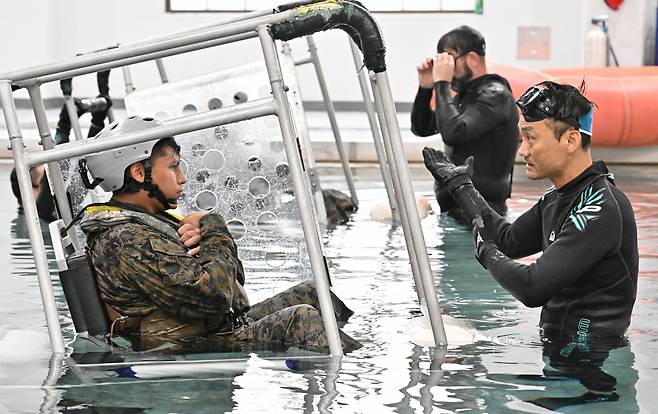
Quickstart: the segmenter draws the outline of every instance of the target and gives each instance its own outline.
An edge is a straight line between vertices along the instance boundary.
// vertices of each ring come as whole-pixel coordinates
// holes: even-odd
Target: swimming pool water
[[[613,351],[603,369],[616,378],[619,401],[575,405],[575,398],[587,391],[577,380],[542,377],[542,350],[537,333],[538,309],[525,308],[496,284],[474,259],[470,230],[434,213],[422,221],[442,311],[464,323],[475,335],[475,342],[438,351],[411,343],[406,328],[419,311],[401,229],[369,219],[370,208],[387,198],[376,170],[356,168],[355,175],[361,205],[349,225],[326,230],[324,240],[335,291],[356,312],[343,329],[366,345],[338,361],[321,361],[297,370],[285,367],[283,360],[267,360],[274,354],[258,353],[237,367],[136,378],[107,365],[77,373],[74,365],[52,361],[63,370],[51,369],[49,377],[49,345],[29,241],[8,184],[10,164],[1,164],[0,187],[4,202],[0,207],[0,253],[6,268],[0,279],[0,412],[145,412],[149,413],[282,412],[410,413],[415,412],[548,412],[535,403],[565,405],[558,411],[585,413],[622,413],[651,412],[658,401],[658,330],[655,323],[658,313],[658,184],[656,167],[613,167],[620,187],[629,195],[637,216],[641,257],[638,296],[628,334],[630,345]],[[509,213],[513,219],[534,203],[549,183],[527,181],[518,167]],[[248,275],[247,289],[254,300],[270,295],[296,281]],[[73,341],[73,329],[59,284],[53,271],[61,322],[67,343]],[[430,181],[421,168],[413,168],[415,190],[433,199]],[[344,183],[329,170],[322,175],[324,187],[343,189]],[[80,340],[75,343],[78,362],[92,354],[82,353]],[[198,354],[189,358],[204,359],[223,357],[216,354]]]

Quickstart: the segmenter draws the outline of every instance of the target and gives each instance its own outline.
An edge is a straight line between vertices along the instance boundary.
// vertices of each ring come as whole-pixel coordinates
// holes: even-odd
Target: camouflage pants
[[[151,349],[166,343],[171,344],[184,345],[190,352],[200,345],[208,347],[207,351],[220,350],[230,351],[296,347],[323,352],[328,351],[328,344],[323,321],[319,311],[319,303],[316,290],[312,282],[303,282],[254,305],[247,314],[249,323],[231,332],[209,335],[204,321],[189,321],[185,322],[174,319],[159,311],[154,312],[143,319],[140,327],[139,344],[133,344],[140,349]],[[332,292],[331,297],[337,320],[344,322],[354,313]],[[360,348],[361,344],[341,331],[340,336],[345,352]]]
[[[253,321],[233,334],[238,341],[265,344],[278,344],[286,346],[294,346],[306,349],[321,351],[328,351],[328,343],[323,321],[319,311],[319,304],[316,290],[312,282],[303,282],[291,288],[253,306],[246,315]],[[337,320],[346,321],[353,313],[338,297],[331,293],[332,301]],[[344,350],[348,351],[360,348],[361,344],[341,331],[340,336]]]
[[[316,309],[320,309],[319,302],[316,289],[312,281],[305,281],[294,286],[272,297],[251,306],[247,316],[253,320],[258,320],[275,312],[291,306],[304,304],[312,306]],[[341,299],[331,292],[331,297],[336,319],[340,322],[345,322],[349,317],[353,315],[353,311],[349,309]]]

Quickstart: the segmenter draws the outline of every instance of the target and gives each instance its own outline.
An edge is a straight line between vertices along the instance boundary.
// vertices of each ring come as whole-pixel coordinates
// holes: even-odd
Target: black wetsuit
[[[470,155],[475,156],[473,180],[474,185],[491,206],[501,215],[507,211],[506,200],[511,195],[511,174],[518,144],[518,111],[508,82],[501,76],[494,74],[488,74],[469,81],[454,98],[451,94],[451,83],[446,81],[437,82],[434,88],[436,92],[436,110],[432,111],[429,104],[432,94],[432,89],[419,88],[411,111],[411,130],[415,135],[424,137],[440,132],[444,143],[447,156],[455,165],[461,165]],[[435,190],[440,207],[449,214],[459,216],[459,210],[449,193],[437,184]]]
[[[590,338],[621,338],[629,325],[636,294],[639,261],[636,224],[631,204],[624,194],[616,188],[603,162],[597,161],[580,175],[558,190],[552,188],[528,211],[511,224],[496,215],[485,225],[497,236],[497,248],[490,244],[484,254],[484,263],[496,280],[509,292],[526,305],[532,307],[543,306],[540,321],[542,337],[546,340],[564,338],[578,344],[591,344]],[[521,264],[510,259],[528,256],[541,251],[543,255],[530,265]]]
[[[49,223],[57,219],[57,215],[54,196],[52,196],[47,175],[44,173],[41,178],[40,184],[40,191],[35,201],[39,218]],[[12,169],[10,176],[10,180],[13,192],[19,204],[19,212],[23,213],[22,199],[18,182],[18,178],[15,169]]]

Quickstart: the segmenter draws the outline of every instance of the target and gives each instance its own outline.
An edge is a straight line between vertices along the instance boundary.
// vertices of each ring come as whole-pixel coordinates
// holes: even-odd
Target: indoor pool
[[[415,344],[410,340],[409,322],[420,314],[401,228],[370,220],[371,207],[387,198],[376,169],[354,168],[361,207],[348,225],[327,229],[324,240],[335,292],[356,312],[343,329],[365,345],[338,361],[306,355],[267,353],[239,355],[239,360],[206,351],[186,356],[187,360],[225,359],[224,363],[210,367],[201,362],[194,369],[166,370],[182,359],[174,357],[166,367],[144,371],[149,364],[127,366],[118,352],[86,353],[84,341],[74,341],[73,328],[57,277],[53,278],[64,336],[74,360],[89,367],[84,370],[60,360],[52,360],[29,239],[9,186],[10,163],[0,164],[0,191],[5,201],[0,207],[0,254],[6,269],[0,279],[0,413],[66,412],[71,413],[111,412],[148,413],[284,412],[407,413],[417,412],[458,413],[548,412],[547,406],[561,412],[596,413],[622,413],[653,412],[658,402],[658,303],[658,167],[613,167],[619,187],[629,195],[634,207],[639,231],[640,267],[638,295],[628,336],[630,345],[613,350],[602,369],[617,380],[615,401],[584,402],[587,389],[576,379],[543,376],[542,346],[537,332],[538,309],[527,309],[502,289],[474,259],[471,230],[437,214],[430,214],[422,223],[442,310],[473,335],[473,341],[439,350]],[[531,206],[549,185],[547,181],[529,182],[518,166],[509,216],[514,218]],[[248,265],[247,286],[250,296],[258,300],[297,281],[260,273],[250,278]],[[415,190],[435,202],[428,174],[419,167],[412,168]],[[344,183],[332,168],[322,174],[324,187],[344,190]]]

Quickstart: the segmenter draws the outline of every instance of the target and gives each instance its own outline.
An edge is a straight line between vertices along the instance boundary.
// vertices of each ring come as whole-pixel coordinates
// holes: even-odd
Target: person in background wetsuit
[[[635,217],[629,199],[615,186],[613,178],[602,161],[593,162],[589,150],[591,140],[593,103],[583,96],[584,82],[579,90],[572,86],[545,81],[529,89],[517,101],[523,117],[520,122],[521,142],[518,154],[525,159],[527,176],[532,179],[548,178],[554,184],[533,207],[510,224],[489,206],[474,187],[471,178],[473,159],[469,157],[464,165],[455,166],[440,152],[427,147],[423,151],[425,165],[432,174],[452,195],[474,227],[477,259],[507,291],[529,307],[543,307],[539,323],[545,354],[551,365],[550,373],[577,377],[592,393],[614,397],[615,379],[600,369],[610,350],[626,344],[625,333],[629,325],[636,296],[639,258]],[[538,253],[544,252],[535,262],[527,265],[512,260]]]
[[[494,210],[502,215],[507,211],[506,201],[511,195],[513,165],[518,142],[518,113],[509,83],[502,77],[496,74],[488,74],[485,59],[485,40],[479,32],[468,26],[461,26],[440,37],[437,47],[438,54],[434,57],[427,57],[418,66],[419,87],[411,112],[411,130],[415,135],[423,137],[440,133],[449,159],[454,164],[461,165],[470,155],[475,158],[472,180],[475,187]],[[449,192],[437,181],[434,188],[441,210],[456,218],[463,218]],[[435,95],[435,110],[431,108],[430,103],[433,91]],[[457,95],[452,95],[453,89]]]
[[[78,118],[89,112],[91,115],[91,124],[88,132],[87,137],[92,137],[98,134],[102,130],[105,125],[105,120],[113,103],[109,96],[109,78],[110,70],[97,72],[97,83],[99,94],[94,98],[73,98],[74,104],[76,108]],[[69,138],[71,129],[71,121],[65,104],[63,105],[60,112],[56,130],[55,139],[56,144],[69,142]],[[65,79],[59,82],[64,96],[70,96],[72,93],[72,79]]]
[[[48,180],[45,173],[45,169],[43,165],[40,165],[30,168],[30,175],[33,193],[36,203],[37,210],[39,218],[49,223],[53,221],[57,218],[55,209],[54,200],[51,193]],[[10,176],[12,191],[19,205],[19,213],[23,214],[22,198],[18,182],[18,178],[15,169],[12,169]]]
[[[108,112],[112,106],[112,101],[109,96],[109,71],[97,72],[97,81],[100,94],[95,98],[74,99],[78,118],[89,112],[91,116],[91,123],[87,137],[92,137],[102,130],[105,124],[105,120],[108,116]],[[50,188],[44,165],[38,165],[30,169],[31,180],[39,218],[49,223],[57,219],[55,201]],[[71,129],[71,122],[65,103],[61,108],[54,138],[56,144],[68,143]],[[12,191],[19,205],[19,213],[23,213],[22,200],[16,172],[13,168],[10,174]],[[60,81],[63,93],[69,96],[72,92],[72,78]]]

